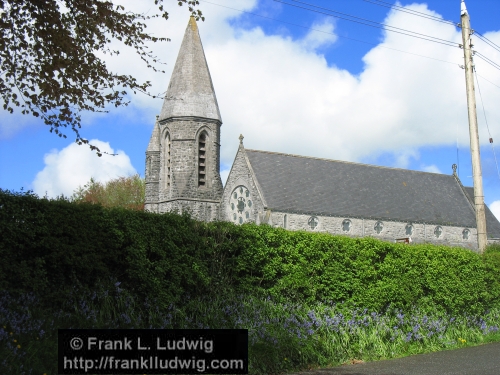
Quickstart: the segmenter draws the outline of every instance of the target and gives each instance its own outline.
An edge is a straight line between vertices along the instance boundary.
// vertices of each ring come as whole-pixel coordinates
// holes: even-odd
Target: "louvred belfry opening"
[[[204,186],[206,186],[206,144],[207,138],[205,133],[202,133],[199,138],[198,167],[198,185],[199,187]]]

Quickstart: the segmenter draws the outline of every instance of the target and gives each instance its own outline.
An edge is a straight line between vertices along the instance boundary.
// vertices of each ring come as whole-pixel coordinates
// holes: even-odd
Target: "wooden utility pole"
[[[487,244],[487,237],[482,178],[482,174],[480,160],[480,151],[478,130],[476,108],[474,84],[473,71],[474,73],[474,66],[472,54],[472,43],[471,36],[473,32],[470,26],[470,18],[467,11],[464,0],[461,1],[461,22],[463,46],[464,54],[467,98],[470,139],[470,146],[472,158],[473,179],[474,191],[474,198],[477,228],[478,247],[481,254],[484,251]]]

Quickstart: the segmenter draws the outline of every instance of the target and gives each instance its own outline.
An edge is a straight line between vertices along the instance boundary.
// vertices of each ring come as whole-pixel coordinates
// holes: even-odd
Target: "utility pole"
[[[464,0],[461,0],[461,24],[463,45],[464,55],[467,99],[470,140],[470,145],[472,160],[474,196],[477,230],[478,246],[480,254],[484,251],[487,244],[487,237],[482,178],[482,174],[480,160],[480,151],[478,130],[476,108],[474,84],[473,71],[474,73],[474,66],[472,54],[472,43],[471,36],[473,32],[470,26],[470,18],[466,8]]]

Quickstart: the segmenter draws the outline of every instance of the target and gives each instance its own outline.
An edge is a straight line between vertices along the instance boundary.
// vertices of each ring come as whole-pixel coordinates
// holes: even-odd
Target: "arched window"
[[[152,170],[152,157],[150,156],[147,157],[146,166],[146,171],[147,177],[151,177]]]
[[[164,147],[164,165],[163,170],[164,170],[162,178],[163,178],[165,189],[169,190],[170,189],[171,179],[171,143],[170,134],[166,132]]]
[[[207,180],[206,171],[207,173],[206,164],[206,157],[208,138],[207,134],[204,132],[202,132],[199,137],[198,144],[198,187],[206,186],[206,178]]]
[[[351,230],[351,226],[352,224],[351,220],[347,219],[344,219],[342,223],[342,230],[345,232],[349,232]]]
[[[406,235],[410,236],[413,235],[413,231],[414,229],[413,224],[409,223],[405,226],[405,231]]]
[[[443,231],[441,226],[436,226],[434,230],[434,234],[436,238],[440,238],[442,234]]]
[[[287,226],[287,215],[285,214],[283,218],[283,228],[285,228],[286,230]]]

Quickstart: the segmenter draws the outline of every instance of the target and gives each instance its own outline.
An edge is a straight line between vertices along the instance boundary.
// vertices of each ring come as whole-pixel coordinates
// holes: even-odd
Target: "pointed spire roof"
[[[160,151],[160,131],[158,123],[158,116],[156,116],[156,121],[154,127],[153,132],[148,145],[147,152],[152,151]]]
[[[159,120],[166,119],[172,117],[194,116],[218,120],[222,122],[215,93],[196,22],[194,17],[190,17],[170,81],[161,112]]]

